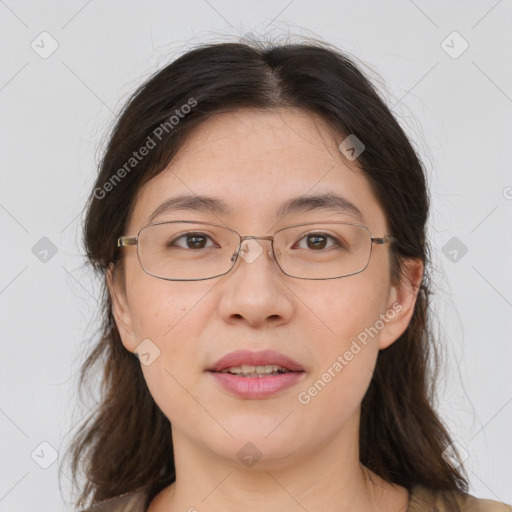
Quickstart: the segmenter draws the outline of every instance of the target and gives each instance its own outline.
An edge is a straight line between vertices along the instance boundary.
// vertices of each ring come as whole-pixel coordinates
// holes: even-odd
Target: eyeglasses
[[[293,278],[314,280],[335,279],[356,274],[365,270],[370,260],[373,243],[385,244],[395,240],[393,236],[373,237],[366,226],[345,222],[309,222],[281,228],[271,236],[243,236],[231,229],[224,226],[206,222],[186,221],[166,221],[147,225],[140,230],[136,237],[121,236],[117,242],[117,247],[137,246],[137,254],[143,270],[148,274],[160,279],[176,281],[191,281],[211,279],[227,274],[233,268],[240,257],[250,264],[263,252],[262,246],[255,240],[267,240],[271,242],[270,257],[274,259],[284,274]]]

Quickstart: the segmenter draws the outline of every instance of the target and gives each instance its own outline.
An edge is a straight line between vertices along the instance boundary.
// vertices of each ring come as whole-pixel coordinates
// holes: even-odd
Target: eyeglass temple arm
[[[117,247],[136,246],[138,242],[138,241],[137,237],[129,237],[126,236],[118,238],[117,245]]]

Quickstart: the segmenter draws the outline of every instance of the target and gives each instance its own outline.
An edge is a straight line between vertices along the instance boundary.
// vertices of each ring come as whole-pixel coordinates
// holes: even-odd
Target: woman
[[[105,279],[103,336],[84,365],[82,377],[86,378],[97,362],[104,367],[104,393],[98,409],[76,439],[73,449],[74,474],[84,463],[87,480],[77,506],[104,511],[317,511],[510,510],[505,505],[471,497],[451,439],[431,405],[429,360],[433,346],[428,319],[429,290],[426,228],[428,197],[423,168],[408,139],[370,83],[345,55],[320,43],[261,47],[233,43],[208,45],[189,52],[153,76],[131,97],[111,136],[89,204],[85,225],[85,243],[89,260]]]

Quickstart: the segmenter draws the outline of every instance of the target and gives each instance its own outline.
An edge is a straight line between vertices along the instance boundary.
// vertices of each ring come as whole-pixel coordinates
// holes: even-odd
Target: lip
[[[294,385],[304,378],[305,371],[299,363],[281,353],[271,350],[256,352],[245,350],[240,350],[228,354],[223,357],[207,370],[221,387],[226,391],[239,397],[249,399],[256,399],[269,397]],[[223,369],[244,364],[253,366],[276,365],[288,369],[289,373],[256,377],[245,377],[228,373],[222,373]]]
[[[220,372],[225,369],[231,367],[245,365],[263,366],[266,365],[275,365],[280,366],[294,372],[302,372],[304,370],[300,364],[284,354],[271,350],[266,350],[258,352],[254,352],[246,350],[239,350],[226,355],[216,362],[212,367],[208,368],[208,371],[215,372]]]

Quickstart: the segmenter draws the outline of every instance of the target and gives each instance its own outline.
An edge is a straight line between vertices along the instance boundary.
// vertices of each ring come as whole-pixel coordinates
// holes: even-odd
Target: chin
[[[233,437],[224,435],[213,442],[211,438],[205,441],[210,445],[210,449],[218,455],[233,460],[238,465],[240,464],[250,466],[257,463],[259,468],[266,466],[273,467],[283,465],[299,452],[308,441],[297,436],[297,428],[292,428],[293,432],[288,428],[276,427],[283,418],[279,419],[273,423],[273,428],[268,428],[265,421],[263,426],[257,426],[257,419],[249,423],[239,422],[237,428],[230,426],[229,431]]]

